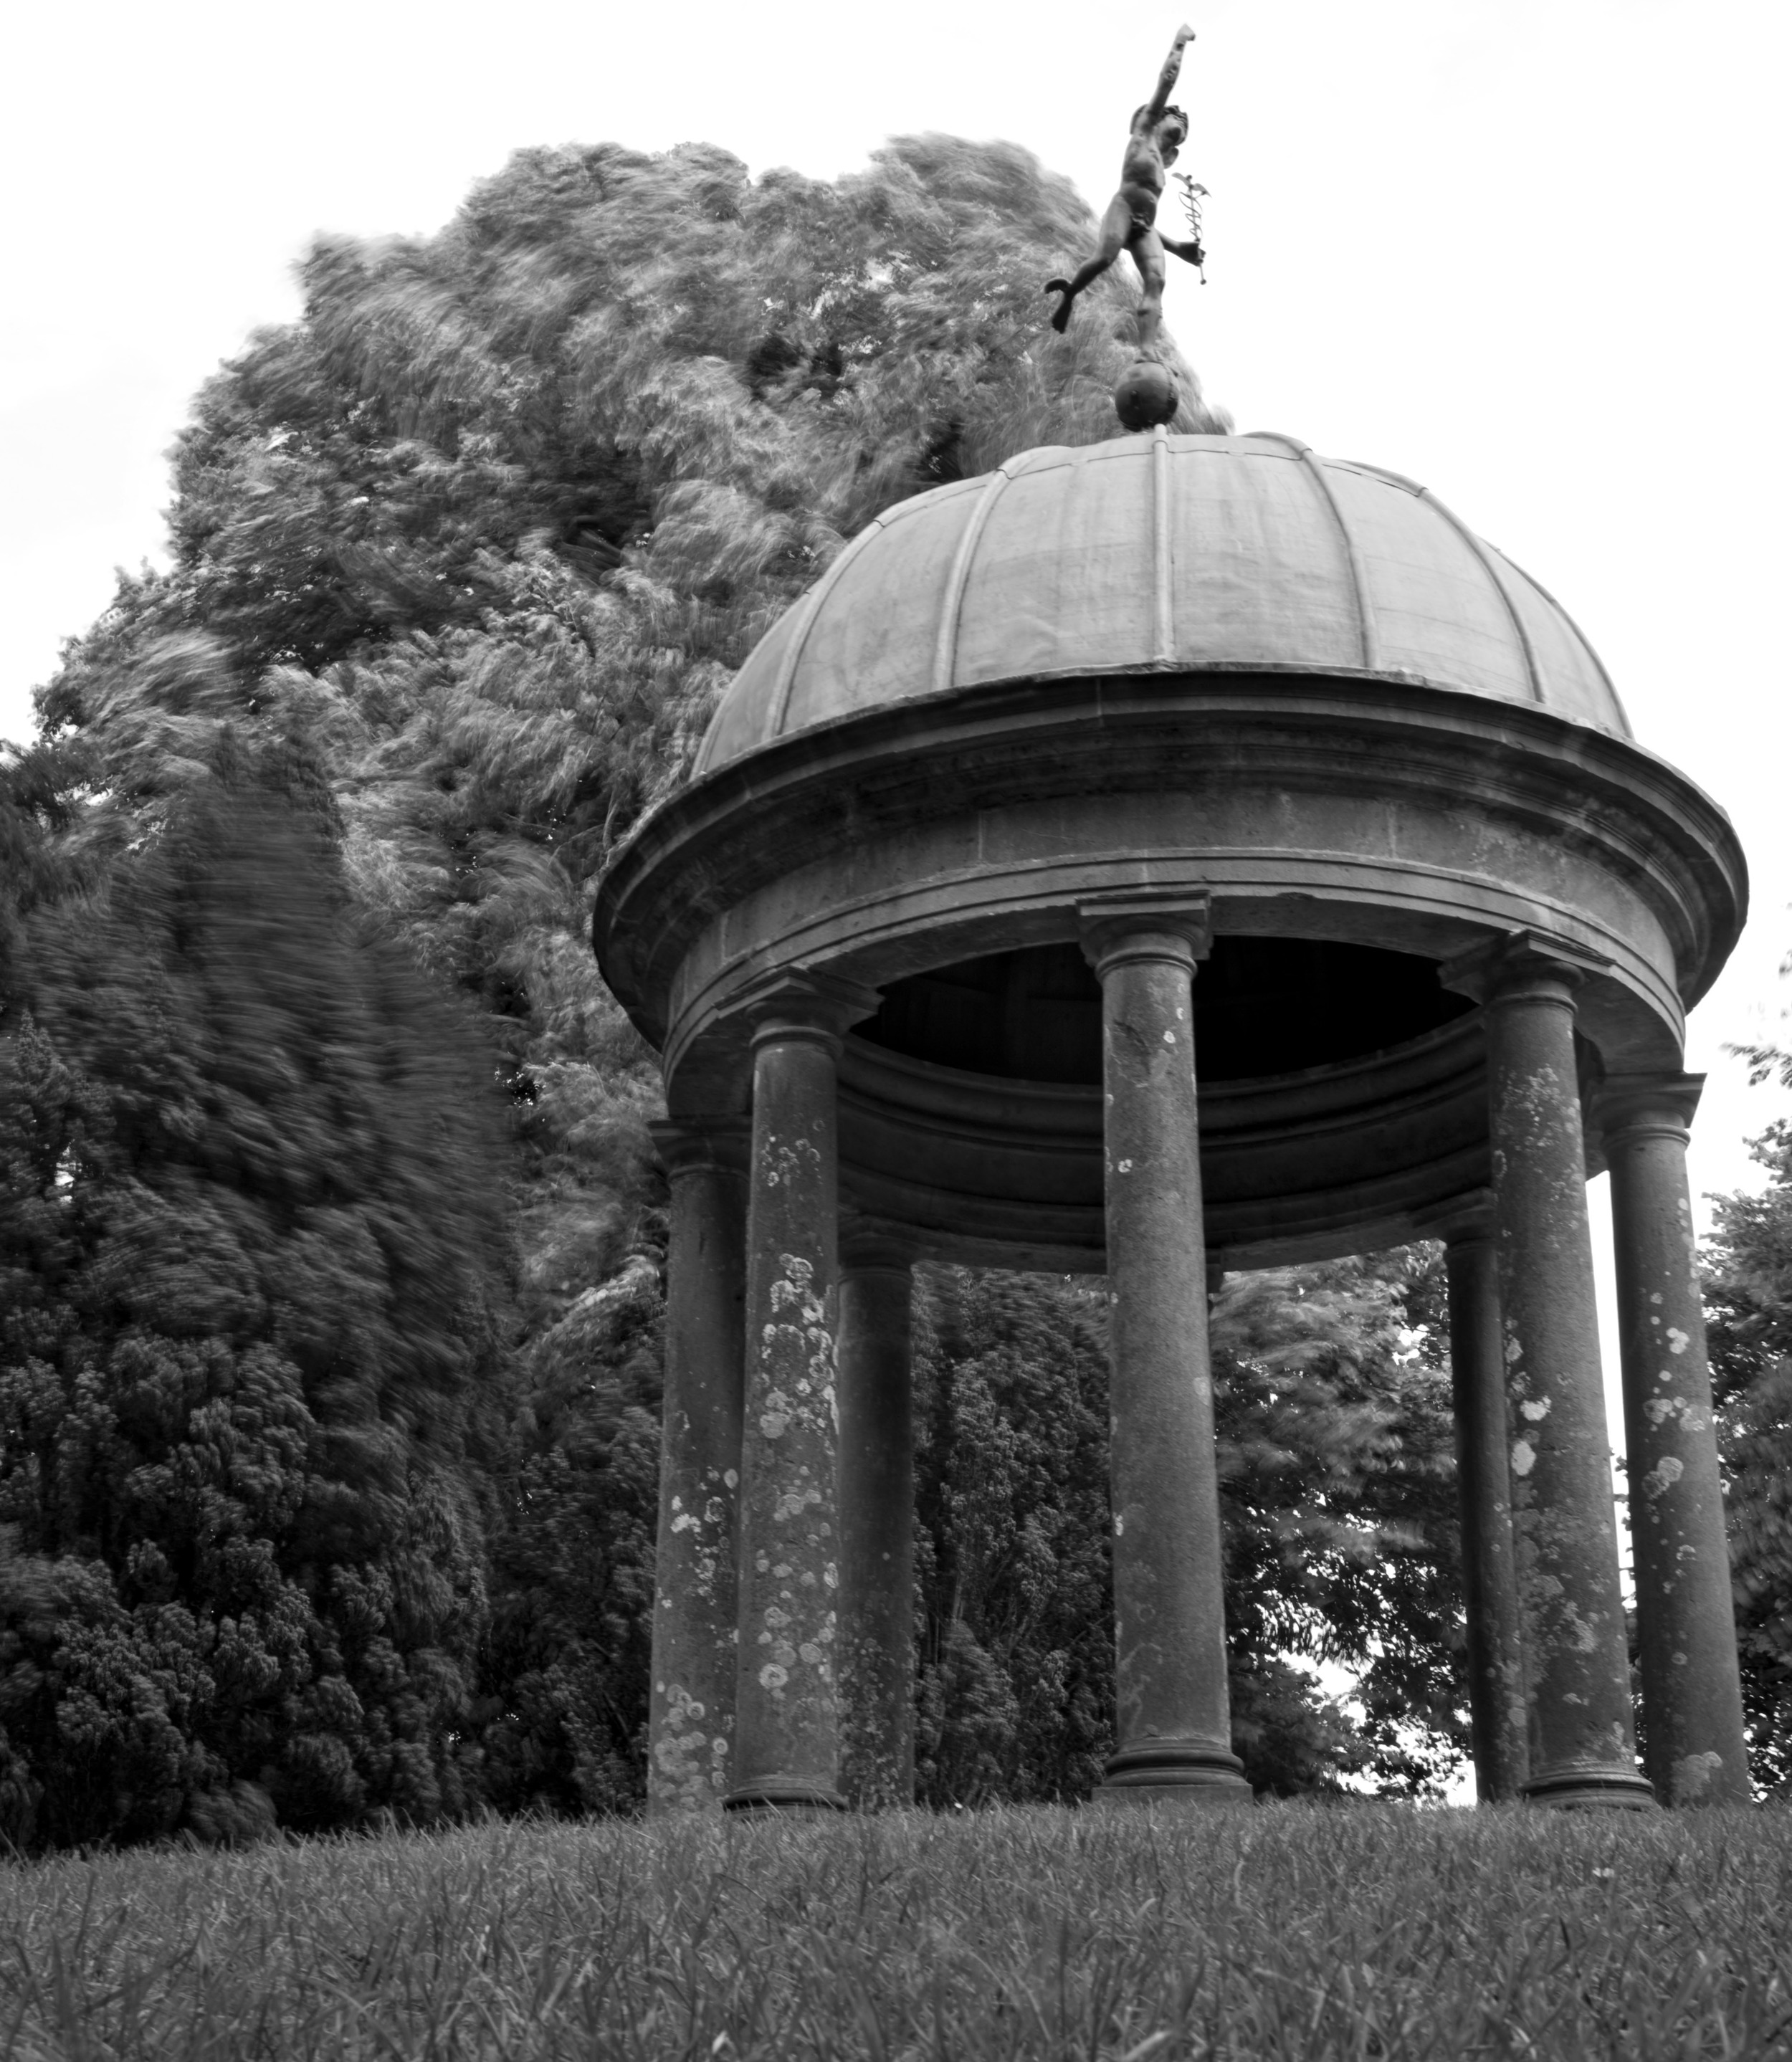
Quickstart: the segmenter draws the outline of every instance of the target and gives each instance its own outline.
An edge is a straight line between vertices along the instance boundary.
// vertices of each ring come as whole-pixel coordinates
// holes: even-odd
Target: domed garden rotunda
[[[903,1799],[913,1778],[910,1266],[918,1258],[1106,1274],[1110,1299],[1118,1723],[1103,1796],[1199,1803],[1247,1796],[1229,1732],[1207,1302],[1211,1274],[1441,1238],[1447,1248],[1481,1794],[1567,1804],[1728,1802],[1749,1795],[1722,1505],[1683,1157],[1699,1080],[1682,1072],[1683,1017],[1718,973],[1743,921],[1746,867],[1726,816],[1678,772],[1635,744],[1604,668],[1559,605],[1420,486],[1276,435],[1176,435],[1160,429],[1079,449],[1046,448],[893,507],[850,544],[753,652],[720,704],[691,780],[639,826],[601,885],[594,935],[605,977],[664,1060],[673,1211],[650,1751],[653,1804],[816,1807]],[[1585,1177],[1611,1172],[1649,1770],[1638,1770],[1599,1364]]]

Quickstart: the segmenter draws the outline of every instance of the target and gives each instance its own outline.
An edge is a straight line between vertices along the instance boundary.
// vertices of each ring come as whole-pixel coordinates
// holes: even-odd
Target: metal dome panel
[[[1324,672],[1388,677],[1533,705],[1626,738],[1629,728],[1605,669],[1569,618],[1541,588],[1473,533],[1426,488],[1370,466],[1319,458],[1296,439],[1266,432],[1243,437],[1171,436],[1162,431],[1079,448],[1051,447],[1023,454],[981,479],[952,483],[890,509],[846,546],[821,580],[761,640],[724,697],[698,756],[701,772],[790,733],[917,696],[1028,679],[1199,671]]]

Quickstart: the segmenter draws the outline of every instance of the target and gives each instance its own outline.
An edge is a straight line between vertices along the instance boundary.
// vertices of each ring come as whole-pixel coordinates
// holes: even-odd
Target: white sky
[[[1681,766],[1730,810],[1754,867],[1755,923],[1694,1022],[1688,1064],[1711,1075],[1694,1149],[1695,1191],[1750,1183],[1742,1141],[1787,1105],[1722,1051],[1774,1027],[1782,1002],[1775,971],[1792,941],[1784,568],[1788,556],[1786,123],[1792,6],[1765,0],[1187,0],[1199,35],[1178,96],[1194,121],[1183,166],[1208,187],[1209,286],[1173,266],[1168,318],[1208,390],[1243,429],[1273,427],[1420,479],[1564,601],[1608,661],[1642,742]],[[100,4],[36,9],[10,32],[2,175],[13,199],[0,422],[6,485],[0,550],[0,736],[28,732],[30,691],[110,594],[112,567],[159,554],[168,446],[195,385],[256,326],[297,313],[290,269],[314,231],[428,232],[520,146],[613,138],[649,150],[697,138],[826,177],[858,165],[886,134],[927,128],[1018,139],[1104,201],[1130,109],[1147,95],[1183,3],[996,7],[986,0],[912,0],[899,8],[681,7],[326,0],[277,10],[177,0],[156,10]]]

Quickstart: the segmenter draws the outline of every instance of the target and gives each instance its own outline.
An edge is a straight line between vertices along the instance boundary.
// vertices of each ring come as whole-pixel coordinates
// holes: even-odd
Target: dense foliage
[[[6,1269],[0,1573],[0,1809],[16,1839],[344,1822],[380,1808],[424,1820],[468,1807],[621,1808],[639,1795],[656,1448],[665,1193],[649,1137],[657,1071],[597,976],[587,941],[593,884],[618,839],[681,772],[719,689],[759,634],[878,509],[1033,444],[1105,435],[1128,288],[1111,275],[1066,339],[1045,327],[1040,285],[1089,235],[1081,202],[1016,148],[906,138],[835,184],[745,168],[709,146],[649,158],[613,146],[523,153],[428,240],[319,245],[304,267],[303,319],[262,334],[203,391],[175,453],[170,568],[132,576],[39,697],[40,742],[0,760],[0,1267]],[[1412,1260],[1236,1284],[1221,1312],[1240,1723],[1260,1780],[1295,1789],[1364,1765],[1404,1782],[1457,1729],[1442,1411],[1425,1267]],[[1108,1682],[1099,1313],[1072,1286],[935,1278],[926,1290],[926,1670],[919,1692],[932,1796],[1075,1795],[1100,1754]],[[1360,1737],[1284,1655],[1307,1653],[1367,1668]]]
[[[1283,1795],[1336,1787],[1352,1776],[1399,1791],[1435,1780],[1465,1746],[1448,1378],[1438,1362],[1440,1255],[1418,1248],[1380,1259],[1229,1276],[1211,1316],[1234,1736],[1253,1786]],[[1097,1284],[930,1270],[922,1282],[919,1381],[920,1601],[925,1623],[918,1731],[921,1795],[938,1803],[1086,1796],[1112,1743],[1113,1654],[1106,1464],[1106,1303]],[[1356,1715],[1319,1688],[1312,1662],[1341,1663],[1357,1678]]]
[[[1792,1125],[1782,1121],[1754,1142],[1754,1155],[1769,1172],[1763,1190],[1716,1199],[1714,1234],[1706,1250],[1706,1287],[1714,1391],[1723,1462],[1744,1699],[1754,1777],[1758,1787],[1792,1795]],[[1770,1073],[1792,1086],[1792,1056],[1766,1046],[1749,1051],[1758,1082]]]
[[[238,688],[217,654],[192,643],[116,681],[86,744],[86,773],[108,787],[83,810],[69,864],[92,861],[90,893],[63,893],[26,923],[11,969],[14,1033],[0,1044],[0,1826],[14,1841],[96,1839],[190,1827],[205,1834],[351,1823],[377,1807],[432,1819],[470,1801],[462,1730],[484,1609],[484,1542],[467,1463],[475,1386],[492,1356],[489,1288],[503,1234],[491,1201],[501,1165],[489,1069],[471,1032],[348,904],[327,800],[299,740],[267,737],[259,756],[243,750],[227,718]],[[177,733],[153,783],[136,783],[119,739],[149,726]]]

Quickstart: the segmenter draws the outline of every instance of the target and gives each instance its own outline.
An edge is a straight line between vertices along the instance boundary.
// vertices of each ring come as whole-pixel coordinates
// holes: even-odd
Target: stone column
[[[720,1806],[728,1788],[735,1703],[737,1596],[735,1538],[741,1429],[744,1305],[745,1125],[721,1121],[657,1123],[651,1128],[671,1181],[659,1518],[655,1567],[649,1743],[648,1806],[650,1815]]]
[[[1510,1507],[1508,1426],[1495,1242],[1490,1210],[1456,1221],[1445,1229],[1445,1258],[1466,1614],[1470,1701],[1477,1795],[1482,1803],[1511,1801],[1520,1796],[1526,1778],[1525,1685]]]
[[[741,1449],[736,1756],[727,1808],[842,1809],[837,1642],[839,1574],[835,1360],[838,1189],[837,1061],[846,1025],[874,1006],[876,997],[818,980],[796,980],[754,1000],[752,1009],[753,1111],[746,1244],[746,1391]]]
[[[1510,1407],[1513,1517],[1528,1703],[1528,1799],[1556,1805],[1647,1807],[1652,1793],[1637,1771],[1585,1189],[1585,1152],[1574,1046],[1575,991],[1589,967],[1545,941],[1525,934],[1445,972],[1445,980],[1485,997],[1491,1156],[1506,1379]]]
[[[1117,1746],[1099,1796],[1114,1802],[1232,1803],[1250,1797],[1231,1744],[1193,1041],[1191,977],[1207,940],[1205,899],[1086,904],[1083,945],[1103,987],[1106,1228],[1110,1314],[1113,1563],[1116,1616]]]
[[[1670,1805],[1746,1803],[1750,1797],[1723,1503],[1686,1163],[1689,1125],[1702,1084],[1702,1076],[1611,1077],[1596,1106],[1610,1175],[1626,1433],[1630,1526],[1640,1640],[1647,1769],[1660,1801]]]
[[[840,1663],[843,1723],[842,1788],[856,1808],[910,1805],[914,1795],[914,1475],[911,1356],[911,1252],[903,1242],[860,1230],[843,1240],[841,1262],[838,1337],[842,1561]]]

